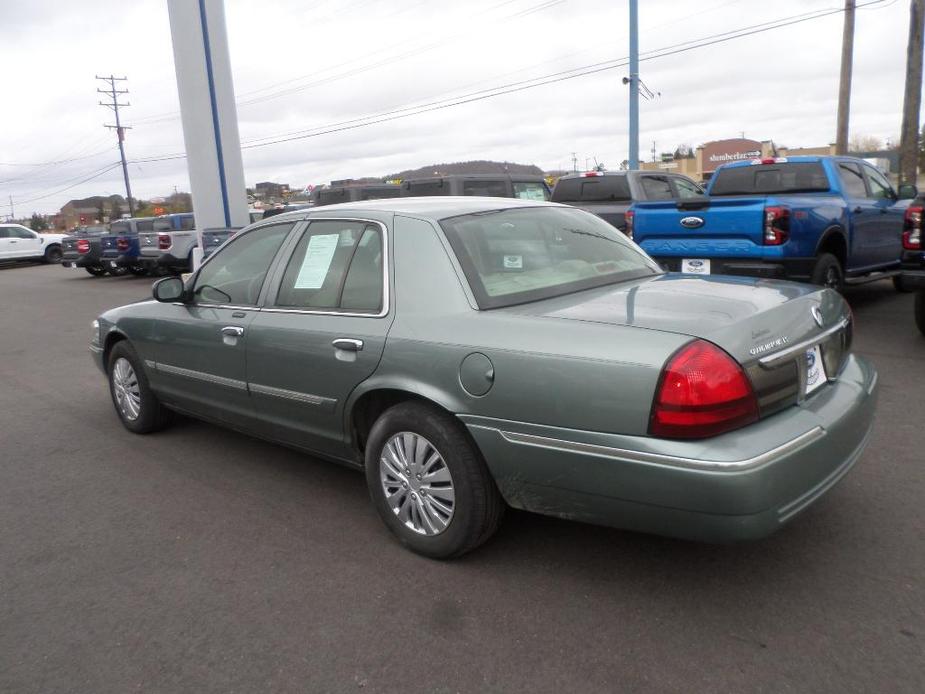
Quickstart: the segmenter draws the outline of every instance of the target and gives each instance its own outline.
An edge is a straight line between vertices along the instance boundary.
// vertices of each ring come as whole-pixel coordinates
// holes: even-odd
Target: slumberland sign
[[[703,147],[702,154],[703,169],[704,173],[713,171],[724,163],[753,159],[761,156],[761,142],[745,139],[731,139],[707,143]]]

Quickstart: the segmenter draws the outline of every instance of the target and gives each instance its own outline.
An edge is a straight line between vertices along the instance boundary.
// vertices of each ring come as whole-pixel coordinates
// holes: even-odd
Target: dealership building
[[[817,156],[835,154],[835,145],[831,144],[819,147],[791,148],[776,146],[772,140],[759,141],[742,138],[736,138],[705,143],[696,148],[691,156],[679,158],[672,155],[662,155],[661,161],[639,163],[643,170],[660,170],[683,174],[697,181],[707,181],[719,166],[726,163],[765,157],[782,157],[806,155]],[[890,174],[898,174],[898,152],[892,151],[853,153],[851,155],[864,158]]]

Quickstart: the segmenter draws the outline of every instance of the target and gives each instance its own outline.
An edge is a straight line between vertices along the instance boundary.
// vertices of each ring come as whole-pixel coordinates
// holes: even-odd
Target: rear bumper
[[[904,251],[902,258],[902,280],[906,288],[921,290],[925,289],[925,251]]]
[[[157,260],[157,264],[163,267],[172,268],[179,268],[181,269],[188,268],[189,262],[187,257],[180,258],[168,252],[161,255]]]
[[[141,264],[141,258],[137,255],[110,253],[104,252],[102,258],[108,263],[112,263],[117,267],[133,267]]]
[[[460,416],[477,443],[507,502],[516,508],[588,522],[682,538],[718,542],[752,539],[768,536],[824,494],[847,473],[864,451],[872,425],[877,392],[877,375],[871,364],[852,355],[839,378],[799,406],[794,406],[745,429],[702,441],[689,442],[589,432],[464,415]]]
[[[711,274],[733,275],[777,279],[802,280],[807,282],[811,277],[816,258],[778,258],[771,260],[767,260],[739,258],[710,258],[692,255],[688,258],[709,259],[711,264]],[[675,257],[653,256],[669,272],[681,272],[682,257]]]
[[[64,254],[61,261],[62,266],[67,267],[75,267],[79,268],[101,266],[103,261],[97,256],[68,254]]]

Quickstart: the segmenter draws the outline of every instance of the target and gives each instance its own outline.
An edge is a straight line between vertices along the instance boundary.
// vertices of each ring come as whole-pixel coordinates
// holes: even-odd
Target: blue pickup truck
[[[637,203],[633,206],[633,239],[668,270],[696,274],[730,274],[806,281],[834,288],[891,276],[897,289],[904,289],[900,273],[905,212],[917,192],[914,186],[901,186],[899,195],[882,172],[858,158],[827,156],[798,156],[787,158],[765,158],[722,165],[713,175],[703,198]]]

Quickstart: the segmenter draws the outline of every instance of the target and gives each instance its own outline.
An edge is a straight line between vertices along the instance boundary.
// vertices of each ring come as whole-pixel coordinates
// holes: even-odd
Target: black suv
[[[567,174],[559,179],[552,193],[552,201],[574,206],[597,215],[632,238],[632,214],[630,207],[634,202],[641,201],[680,199],[703,197],[704,193],[699,185],[686,176],[654,171],[623,171],[609,172],[592,171],[583,173]]]
[[[396,198],[401,196],[401,188],[398,184],[382,183],[375,183],[371,184],[359,184],[337,185],[319,189],[312,193],[314,206],[322,206],[347,202],[371,200],[375,199]]]
[[[547,201],[551,198],[549,188],[542,176],[526,174],[452,174],[448,175],[404,180],[401,184],[401,197],[438,196],[476,196],[514,198],[541,201]]]

